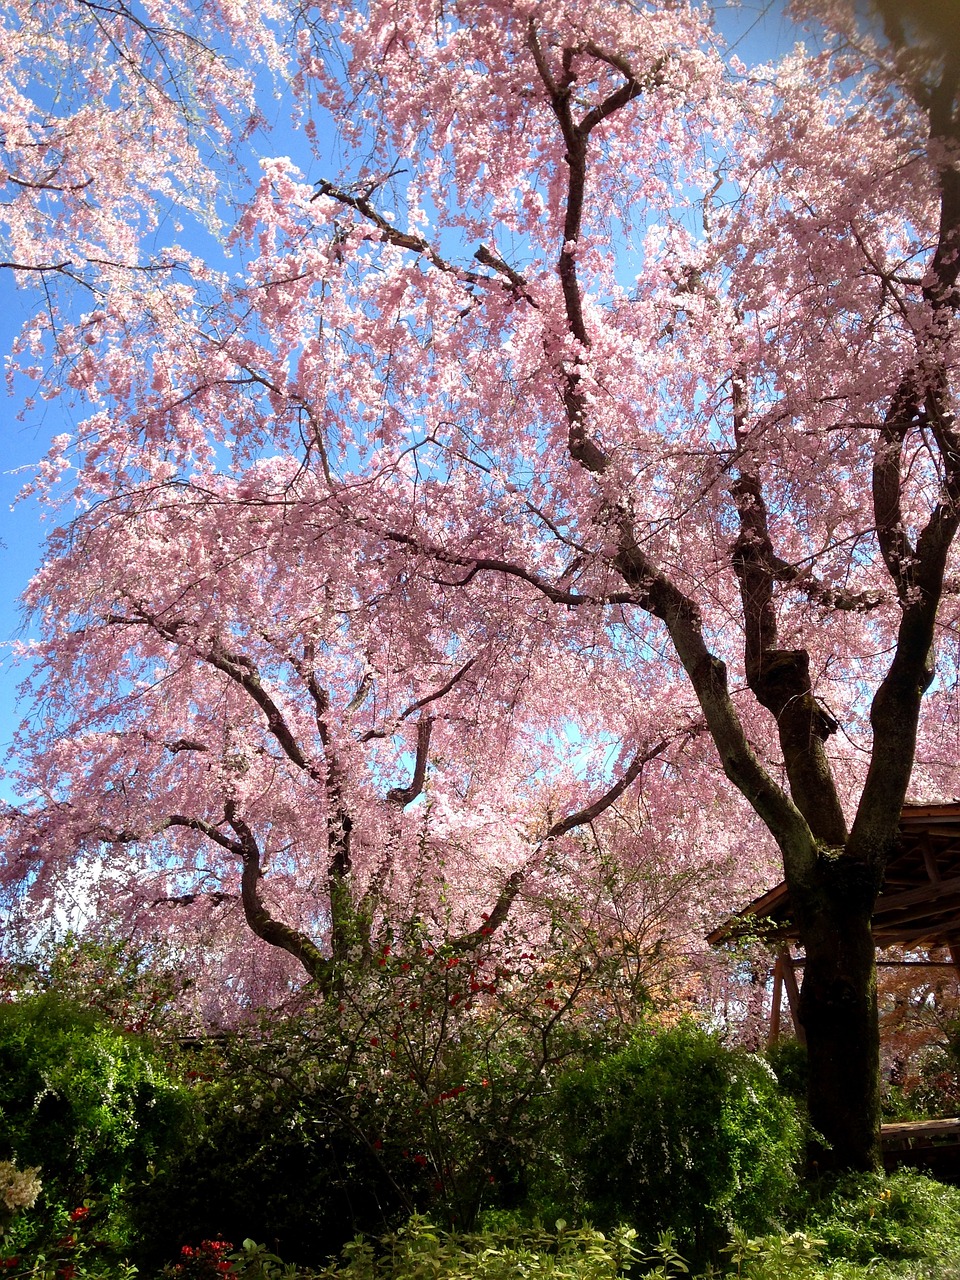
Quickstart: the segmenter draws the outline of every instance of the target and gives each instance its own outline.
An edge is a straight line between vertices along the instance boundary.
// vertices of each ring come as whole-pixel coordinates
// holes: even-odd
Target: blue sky
[[[30,389],[21,381],[10,396],[0,387],[3,403],[2,450],[0,454],[0,761],[4,757],[21,714],[16,710],[16,688],[22,676],[10,659],[10,644],[25,632],[18,600],[41,558],[44,528],[37,505],[32,500],[14,504],[20,488],[30,479],[32,468],[42,459],[50,439],[61,432],[70,432],[85,414],[84,406],[71,403],[69,396],[38,402],[30,410],[23,411],[23,398]],[[784,0],[746,0],[742,5],[726,5],[717,21],[731,46],[747,64],[772,59],[789,48],[796,36],[796,30],[784,15]],[[36,303],[36,295],[17,289],[11,272],[0,270],[0,347],[6,356],[16,335]],[[291,154],[291,135],[255,138],[253,144],[259,154]],[[12,798],[9,788],[0,779],[0,798]],[[333,164],[325,176],[336,176]],[[308,153],[305,142],[301,154]]]

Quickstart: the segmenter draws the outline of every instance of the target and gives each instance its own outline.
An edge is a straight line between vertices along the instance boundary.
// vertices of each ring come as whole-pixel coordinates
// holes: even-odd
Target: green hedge
[[[565,1217],[583,1217],[606,1231],[623,1222],[637,1229],[642,1247],[650,1247],[664,1230],[673,1231],[681,1254],[699,1264],[715,1258],[735,1225],[751,1233],[769,1230],[779,1219],[796,1186],[795,1166],[802,1144],[802,1128],[793,1104],[783,1097],[772,1071],[762,1060],[743,1051],[727,1049],[719,1038],[691,1024],[682,1024],[672,1029],[639,1035],[623,1050],[564,1074],[544,1108],[543,1156],[531,1173],[532,1205],[541,1208],[545,1219],[561,1211]]]
[[[49,993],[0,1004],[0,1159],[13,1159],[20,1168],[39,1166],[43,1189],[36,1207],[17,1227],[22,1238],[33,1220],[41,1227],[57,1215],[90,1199],[112,1202],[129,1182],[142,1179],[167,1147],[175,1142],[189,1105],[187,1094],[147,1042],[108,1025],[96,1015]]]

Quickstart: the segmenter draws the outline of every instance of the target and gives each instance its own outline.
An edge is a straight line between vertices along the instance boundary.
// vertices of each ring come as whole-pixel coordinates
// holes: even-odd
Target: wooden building
[[[951,968],[960,976],[960,801],[942,804],[905,806],[901,817],[899,847],[892,858],[873,915],[873,932],[878,952],[893,947],[905,951],[946,951],[950,960],[877,957],[878,967]],[[773,996],[768,1040],[772,1045],[780,1036],[783,998],[786,994],[797,1039],[803,1042],[803,1029],[796,1016],[803,960],[795,954],[799,935],[791,917],[789,895],[786,884],[782,882],[747,905],[707,936],[712,945],[750,935],[759,935],[774,946]],[[909,1164],[944,1180],[960,1184],[960,1118],[939,1118],[881,1125],[881,1142],[886,1169]]]
[[[911,950],[946,949],[951,958],[948,962],[878,957],[879,967],[933,967],[946,963],[960,974],[960,800],[940,805],[905,805],[901,817],[899,846],[889,864],[873,917],[873,931],[878,950],[895,947]],[[798,1039],[804,1039],[796,1014],[799,975],[803,961],[794,954],[799,935],[792,920],[787,885],[782,882],[747,905],[707,936],[713,946],[755,932],[775,947],[770,1040],[775,1042],[780,1032],[783,997],[786,993]]]

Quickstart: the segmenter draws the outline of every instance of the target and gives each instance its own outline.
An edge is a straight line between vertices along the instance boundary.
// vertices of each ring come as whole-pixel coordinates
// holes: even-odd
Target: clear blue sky
[[[24,633],[19,598],[41,558],[44,530],[37,504],[29,500],[14,505],[16,496],[44,454],[49,440],[60,432],[72,432],[77,421],[84,416],[83,405],[71,406],[68,397],[39,402],[19,419],[28,387],[21,381],[12,397],[0,386],[3,403],[2,450],[0,454],[0,761],[5,757],[20,714],[16,711],[16,687],[22,676],[11,663],[9,645]],[[720,27],[740,57],[748,64],[772,59],[790,47],[797,32],[784,16],[784,0],[746,0],[741,6],[728,3],[718,17]],[[0,270],[0,347],[6,356],[16,335],[35,302],[35,297],[16,288],[11,272]],[[290,137],[258,138],[255,143],[258,152],[291,154]],[[0,798],[11,799],[10,789],[0,779]]]

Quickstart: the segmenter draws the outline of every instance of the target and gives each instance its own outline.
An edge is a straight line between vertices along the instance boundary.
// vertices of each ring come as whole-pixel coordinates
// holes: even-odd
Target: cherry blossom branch
[[[387,801],[402,808],[409,804],[421,794],[425,780],[429,748],[433,721],[433,717],[420,717],[417,728],[417,744],[414,768],[410,784],[405,787],[393,787],[386,794]]]
[[[457,265],[444,258],[423,236],[401,230],[388,221],[376,208],[367,196],[359,196],[338,187],[326,180],[316,183],[318,189],[312,200],[324,195],[352,209],[378,230],[380,239],[396,247],[411,251],[426,259],[432,266],[470,286],[484,286],[496,283],[537,307],[524,278],[484,246],[480,246],[474,256],[481,265],[488,266],[505,280],[499,281]]]
[[[914,760],[921,699],[934,678],[934,646],[938,610],[943,595],[947,559],[960,525],[960,445],[949,397],[948,335],[960,305],[957,284],[960,273],[960,176],[954,163],[960,147],[960,114],[956,111],[960,84],[960,59],[945,58],[941,75],[927,102],[931,146],[940,149],[947,159],[938,166],[939,220],[937,241],[921,293],[929,317],[931,336],[921,360],[905,374],[892,398],[876,450],[872,474],[877,535],[883,560],[896,586],[902,610],[893,660],[872,701],[870,716],[874,734],[870,763],[849,845],[867,860],[890,847],[890,833],[895,831]],[[940,454],[942,493],[913,547],[907,535],[900,496],[903,445],[909,429],[918,424],[922,405]]]
[[[637,778],[645,765],[662,754],[670,744],[671,739],[664,739],[654,747],[638,754],[619,780],[596,801],[582,809],[554,822],[540,842],[541,846],[557,839],[579,826],[591,823],[610,807]]]
[[[397,718],[396,723],[398,724],[419,710],[442,697],[451,690],[476,662],[475,656],[460,667],[448,681],[438,689],[417,700],[404,709]],[[375,739],[381,739],[387,737],[392,730],[385,729],[369,729],[360,736],[360,742],[365,743]]]
[[[58,185],[48,180],[32,181],[18,178],[11,174],[6,174],[5,177],[7,182],[24,189],[28,189],[61,192],[74,192],[82,190],[92,184],[94,178],[88,178],[82,182],[70,184]],[[51,177],[56,174],[56,169],[51,173]]]
[[[323,955],[307,935],[276,919],[265,906],[259,892],[259,882],[263,875],[260,848],[252,830],[239,814],[235,801],[229,798],[225,807],[225,820],[234,831],[236,839],[231,839],[205,821],[180,815],[171,815],[164,825],[187,827],[201,832],[238,856],[241,861],[241,901],[248,926],[262,940],[285,951],[299,961],[310,976],[324,988],[330,979],[331,961]]]
[[[313,642],[304,645],[304,662],[300,663],[292,653],[288,653],[288,659],[307,687],[315,707],[315,718],[327,765],[323,780],[328,802],[328,850],[331,859],[329,869],[330,877],[344,879],[352,868],[351,837],[353,822],[345,801],[342,772],[338,755],[334,750],[327,718],[330,705],[329,693],[318,683],[314,666],[315,652]]]
[[[154,907],[163,906],[170,906],[174,907],[189,906],[201,899],[215,906],[220,906],[226,903],[238,900],[238,895],[221,891],[210,891],[160,897],[152,899],[150,905]]]
[[[506,277],[515,291],[525,299],[534,309],[539,309],[539,304],[529,291],[529,287],[523,276],[483,245],[476,250],[474,255],[477,261]]]
[[[327,797],[330,874],[343,879],[352,867],[351,846],[352,819],[344,802],[342,782],[336,754],[332,750],[329,729],[325,718],[330,699],[317,683],[311,666],[309,670],[290,653],[287,658],[307,685],[315,704],[318,731],[326,758],[326,771],[322,770],[302,750],[283,713],[263,684],[256,664],[246,656],[228,651],[216,637],[205,645],[196,637],[182,635],[182,623],[169,624],[139,605],[133,605],[135,617],[108,615],[107,623],[130,625],[146,625],[175,646],[186,649],[224,674],[248,695],[264,714],[269,731],[288,759],[314,781],[323,787]],[[307,661],[312,664],[312,649],[307,648]]]
[[[571,606],[606,604],[633,604],[638,602],[634,592],[613,592],[596,595],[578,594],[555,586],[536,574],[514,563],[496,558],[459,555],[431,546],[417,537],[395,530],[385,530],[382,535],[385,539],[408,547],[426,557],[446,565],[465,568],[467,572],[464,577],[452,581],[435,577],[437,585],[452,587],[467,586],[481,571],[514,577],[526,582],[555,603]]]
[[[537,844],[537,856],[547,846],[577,827],[591,823],[614,804],[642,772],[645,765],[662,754],[676,738],[666,738],[649,748],[640,751],[619,779],[593,803],[554,822]],[[511,874],[481,926],[461,936],[450,944],[457,951],[473,950],[488,940],[506,922],[513,904],[525,883],[530,867],[519,869]],[[701,721],[687,727],[680,736],[697,736],[705,728]]]
[[[315,781],[324,782],[323,774],[302,750],[283,713],[263,684],[256,664],[247,656],[228,651],[216,637],[212,638],[205,646],[198,637],[188,637],[183,634],[181,622],[167,623],[140,605],[132,604],[135,614],[132,618],[125,615],[106,615],[105,622],[115,625],[146,625],[177,648],[186,648],[196,656],[224,674],[247,694],[264,714],[269,731],[290,761]]]
[[[901,477],[903,444],[911,425],[917,418],[921,399],[912,370],[901,382],[891,401],[875,447],[872,474],[874,521],[878,543],[884,563],[902,601],[908,592],[910,583],[909,567],[914,561],[916,553],[905,527],[901,504]]]
[[[447,682],[438,689],[417,700],[409,706],[399,715],[400,722],[430,703],[444,697],[466,674],[474,665],[477,660],[475,655],[466,661],[450,678]]]
[[[571,102],[572,90],[577,77],[573,67],[574,56],[581,51],[568,46],[562,52],[562,76],[555,80],[539,40],[536,19],[531,16],[528,25],[528,46],[562,132],[566,148],[565,160],[569,168],[563,238],[557,269],[564,301],[568,331],[585,349],[591,345],[584,318],[576,257],[581,231],[586,188],[588,146],[591,132],[602,121],[615,114],[647,89],[662,84],[663,59],[659,59],[645,77],[638,77],[625,60],[591,45],[586,46],[586,51],[618,70],[624,77],[623,85],[594,107],[578,122],[574,120]],[[563,372],[563,396],[569,427],[569,445],[571,456],[587,469],[599,474],[607,469],[609,461],[606,455],[586,433],[586,401],[582,390],[579,370],[574,366]]]
[[[629,504],[617,508],[618,548],[612,563],[631,590],[625,603],[634,603],[664,622],[675,649],[693,685],[726,774],[764,820],[797,876],[811,873],[817,858],[815,841],[806,820],[792,800],[762,766],[747,739],[729,691],[725,665],[705,645],[700,608],[663,573],[640,544]],[[648,86],[663,83],[663,64],[658,61],[643,81],[628,67],[618,67],[627,78],[621,88],[597,105],[577,125],[572,114],[573,49],[563,50],[561,77],[554,78],[538,39],[535,19],[529,21],[528,44],[565,140],[569,169],[563,243],[557,266],[564,301],[566,330],[585,349],[591,345],[584,321],[575,252],[580,233],[586,188],[589,130],[625,106]],[[559,370],[568,431],[568,448],[571,459],[599,478],[610,468],[610,457],[587,432],[587,404],[577,367]]]
[[[742,453],[738,476],[732,486],[740,529],[732,550],[732,563],[739,585],[744,621],[745,667],[748,684],[760,704],[774,717],[793,799],[816,837],[828,846],[842,847],[847,837],[847,825],[823,743],[839,726],[813,695],[807,650],[780,648],[774,601],[774,583],[783,576],[783,563],[775,554],[769,530],[767,508],[760,475],[748,449],[747,406],[745,375],[740,369],[732,380],[731,395],[734,435]]]

